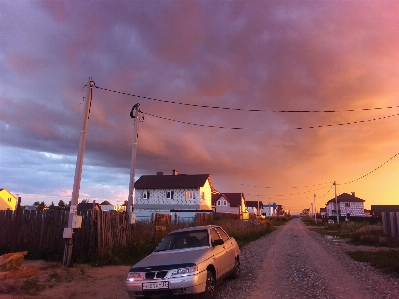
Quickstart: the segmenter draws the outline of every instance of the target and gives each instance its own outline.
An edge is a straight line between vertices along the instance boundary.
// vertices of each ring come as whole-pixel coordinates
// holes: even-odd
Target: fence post
[[[398,236],[397,223],[396,213],[394,212],[389,212],[390,216],[390,223],[389,223],[391,228],[390,231],[391,231],[391,235],[392,237],[396,237]]]
[[[13,228],[12,240],[11,245],[10,252],[15,252],[16,250],[17,243],[19,232],[19,222],[21,210],[21,197],[18,197],[18,201],[17,206],[15,213],[14,223]]]

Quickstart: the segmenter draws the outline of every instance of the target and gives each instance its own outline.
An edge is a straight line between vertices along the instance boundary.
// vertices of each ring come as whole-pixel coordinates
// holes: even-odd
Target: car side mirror
[[[212,245],[213,247],[217,246],[225,244],[223,243],[225,242],[221,239],[218,239],[214,241],[213,240]]]

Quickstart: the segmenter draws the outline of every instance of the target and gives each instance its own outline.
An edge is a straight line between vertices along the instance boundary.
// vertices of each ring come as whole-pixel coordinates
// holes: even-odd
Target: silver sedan
[[[165,296],[187,294],[200,294],[200,298],[213,298],[216,284],[226,277],[238,278],[240,273],[240,250],[235,240],[231,237],[219,226],[210,225],[186,228],[169,233],[160,243],[152,253],[133,266],[129,271],[126,281],[126,286],[129,296],[133,298],[149,298],[153,296]]]

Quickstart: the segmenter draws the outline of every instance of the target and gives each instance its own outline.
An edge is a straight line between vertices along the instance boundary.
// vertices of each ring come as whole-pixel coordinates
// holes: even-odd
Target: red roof
[[[221,197],[225,198],[230,204],[231,207],[237,207],[241,206],[241,198],[244,198],[244,203],[245,201],[245,197],[243,193],[220,193],[218,194],[212,194],[212,205],[215,205],[217,200]]]
[[[246,206],[249,207],[257,208],[257,209],[259,208],[260,210],[263,206],[263,202],[261,201],[257,202],[259,201],[246,201]]]

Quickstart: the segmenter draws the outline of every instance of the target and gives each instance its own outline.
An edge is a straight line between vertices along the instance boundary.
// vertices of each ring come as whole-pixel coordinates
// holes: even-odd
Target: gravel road
[[[241,254],[242,263],[240,279],[234,280],[227,280],[217,287],[216,299],[231,298],[260,298],[264,299],[273,298],[320,298],[327,299],[340,298],[361,299],[374,298],[399,298],[399,279],[391,277],[376,270],[367,264],[354,261],[346,254],[343,248],[336,243],[315,232],[308,229],[299,218],[289,221],[286,225],[278,227],[276,231],[244,247]]]

